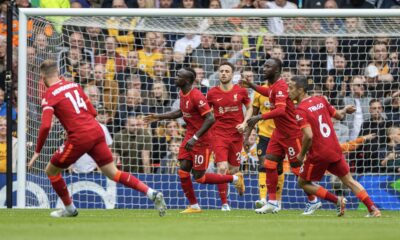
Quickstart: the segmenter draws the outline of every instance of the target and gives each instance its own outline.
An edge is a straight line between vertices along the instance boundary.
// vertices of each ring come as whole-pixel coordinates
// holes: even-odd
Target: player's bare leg
[[[63,178],[62,177],[61,172],[64,170],[55,166],[54,166],[50,161],[46,167],[45,171],[51,183],[53,188],[62,201],[65,207],[64,209],[57,210],[50,213],[50,216],[55,217],[75,217],[79,214],[76,208],[73,203],[68,191],[67,186]]]
[[[350,173],[349,173],[342,177],[339,177],[342,182],[348,187],[349,187],[359,200],[363,202],[363,204],[368,208],[369,214],[365,217],[378,217],[382,216],[380,211],[375,205],[362,185],[352,177]]]
[[[100,168],[103,174],[110,179],[114,181],[122,184],[128,187],[144,193],[148,198],[154,202],[156,208],[159,212],[159,216],[164,216],[166,212],[167,207],[162,193],[153,189],[149,187],[134,176],[126,172],[121,171],[117,169],[113,162],[105,165]]]
[[[266,154],[266,158],[265,159],[264,164],[266,171],[266,183],[268,191],[267,193],[268,197],[268,201],[267,204],[260,208],[255,210],[255,212],[259,214],[272,213],[276,213],[279,211],[279,207],[276,195],[277,190],[278,178],[278,171],[277,167],[279,162],[283,160],[282,159],[276,156],[270,154]]]
[[[337,205],[337,215],[339,216],[343,216],[344,214],[345,209],[345,205],[347,201],[344,197],[338,197],[335,195],[326,190],[325,188],[310,181],[308,181],[300,177],[298,179],[298,185],[307,193],[311,195],[315,195],[320,198],[331,202]]]

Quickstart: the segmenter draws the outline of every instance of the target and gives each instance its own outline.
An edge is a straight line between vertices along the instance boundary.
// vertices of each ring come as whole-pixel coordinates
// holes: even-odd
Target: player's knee
[[[264,165],[265,169],[272,170],[277,170],[278,163],[274,161],[267,159],[264,161]]]
[[[205,171],[193,171],[193,175],[195,179],[196,182],[200,183],[204,183],[205,179]]]
[[[266,170],[263,164],[259,164],[258,168],[258,172],[266,172]]]
[[[218,173],[221,174],[227,174],[228,170],[228,168],[227,164],[223,163],[219,163],[221,164],[218,164],[217,169]]]
[[[304,187],[307,183],[307,181],[300,177],[299,177],[297,181],[298,185],[300,188],[304,188]]]
[[[186,160],[182,160],[181,162],[180,160],[180,170],[185,171],[190,173],[192,169],[192,166],[190,161]]]
[[[239,172],[240,168],[239,170],[239,167],[230,167],[228,170],[227,174],[233,175]]]
[[[281,175],[283,172],[283,162],[279,162],[281,163],[278,163],[277,167],[278,175]]]

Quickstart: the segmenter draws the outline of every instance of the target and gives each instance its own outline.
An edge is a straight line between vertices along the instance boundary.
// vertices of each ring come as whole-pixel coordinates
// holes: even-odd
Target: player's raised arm
[[[348,105],[343,108],[344,109],[337,110],[333,117],[338,120],[342,120],[345,116],[347,114],[351,114],[355,112],[356,111],[356,107],[353,105]]]
[[[191,151],[196,142],[204,133],[208,131],[215,122],[215,120],[213,112],[209,111],[211,112],[207,112],[204,116],[205,120],[200,128],[186,144],[185,147],[186,150]]]
[[[147,124],[158,121],[163,120],[175,119],[179,118],[183,116],[182,111],[179,109],[177,110],[162,114],[151,114],[149,115],[144,117],[144,122]]]

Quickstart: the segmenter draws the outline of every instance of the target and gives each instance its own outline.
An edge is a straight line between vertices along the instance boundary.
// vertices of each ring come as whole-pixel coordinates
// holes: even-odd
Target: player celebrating
[[[191,179],[190,173],[192,170],[196,182],[204,184],[221,184],[233,182],[239,193],[242,195],[244,191],[244,183],[243,174],[239,172],[234,175],[226,175],[206,173],[210,154],[210,143],[212,139],[210,131],[208,131],[215,121],[213,114],[208,104],[206,99],[197,88],[193,88],[193,83],[196,77],[195,71],[190,68],[185,68],[178,71],[175,81],[176,85],[181,89],[180,94],[180,109],[169,113],[145,116],[145,122],[149,123],[155,121],[167,119],[175,119],[183,116],[184,121],[186,122],[187,132],[179,150],[178,159],[180,162],[180,168],[178,172],[183,190],[191,205],[181,213],[199,213],[201,210],[196,199]]]
[[[262,120],[257,123],[257,153],[259,164],[258,168],[259,198],[255,203],[255,208],[260,208],[267,204],[266,169],[262,163],[265,158],[266,150],[271,137],[275,127],[274,121],[271,119],[266,120]],[[262,114],[270,112],[270,103],[268,97],[264,96],[257,92],[255,92],[253,102],[253,116],[257,116],[260,112]],[[278,179],[276,196],[279,208],[280,211],[281,205],[282,194],[285,177],[283,170],[283,162],[279,162],[277,167],[278,175]],[[245,150],[248,151],[250,147],[248,140],[250,136],[251,132],[253,128],[248,127],[246,131],[244,143],[245,143]],[[268,83],[264,83],[263,87],[268,87]]]
[[[207,94],[207,98],[208,102],[213,108],[216,121],[212,128],[212,132],[214,137],[213,148],[215,155],[215,161],[217,164],[218,173],[224,175],[228,173],[232,175],[239,172],[241,156],[241,152],[243,145],[243,133],[247,125],[247,120],[252,116],[252,109],[250,105],[250,100],[246,89],[242,88],[238,85],[234,85],[232,82],[234,70],[234,65],[228,62],[225,62],[219,65],[219,73],[220,85],[215,87],[211,88]],[[221,211],[231,211],[227,199],[227,183],[224,184],[218,184],[218,190],[221,198],[222,206]],[[246,117],[243,116],[243,104],[246,108]]]
[[[280,77],[282,65],[281,60],[274,58],[269,58],[264,65],[264,80],[268,81],[269,87],[258,86],[244,78],[242,81],[243,86],[251,88],[263,95],[269,97],[271,107],[271,111],[258,116],[255,116],[249,119],[248,124],[251,129],[259,120],[273,119],[276,127],[269,142],[266,152],[264,165],[266,169],[266,181],[268,192],[268,203],[261,208],[254,210],[258,213],[277,213],[279,210],[276,194],[277,190],[278,174],[277,168],[278,164],[282,162],[286,154],[288,157],[292,172],[298,176],[300,167],[296,157],[300,150],[300,142],[301,132],[295,119],[295,108],[293,103],[288,96],[288,86],[284,79]],[[310,201],[319,202],[314,196],[308,196]]]
[[[30,169],[38,157],[50,130],[53,114],[57,117],[67,132],[68,136],[66,141],[52,157],[45,170],[51,183],[53,188],[64,204],[65,208],[50,213],[51,217],[74,217],[78,215],[78,211],[74,205],[68,191],[67,186],[61,174],[61,172],[79,159],[83,154],[88,153],[95,161],[104,175],[113,180],[133,189],[137,190],[147,195],[155,204],[160,216],[164,216],[166,211],[166,205],[162,193],[150,188],[135,177],[125,172],[119,171],[115,166],[113,161],[112,154],[106,143],[104,133],[100,125],[95,119],[96,111],[86,95],[78,84],[66,81],[58,77],[57,63],[51,60],[45,60],[40,67],[40,75],[45,84],[48,88],[42,101],[42,121],[35,151],[28,165]]]
[[[308,82],[306,78],[301,76],[294,76],[289,83],[289,95],[291,99],[299,102],[296,112],[297,121],[303,133],[303,143],[301,151],[297,157],[299,163],[303,163],[298,180],[298,184],[307,194],[314,194],[337,205],[337,216],[341,216],[344,214],[345,206],[347,200],[343,197],[339,197],[329,192],[321,186],[312,183],[312,181],[320,181],[326,170],[340,178],[340,179],[346,186],[350,188],[357,198],[367,206],[369,212],[368,217],[380,217],[381,213],[370,198],[368,194],[361,184],[353,179],[349,171],[349,167],[345,160],[338,140],[335,134],[331,118],[342,119],[346,113],[351,113],[355,112],[355,106],[346,106],[343,110],[337,111],[327,101],[323,96],[315,96],[311,97],[307,95],[308,86]],[[307,153],[307,158],[304,162],[304,160]]]

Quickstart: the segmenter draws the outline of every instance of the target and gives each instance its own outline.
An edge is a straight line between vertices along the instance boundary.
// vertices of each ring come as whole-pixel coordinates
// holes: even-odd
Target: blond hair
[[[58,74],[58,70],[57,63],[54,61],[50,59],[47,59],[43,61],[43,62],[40,66],[40,73],[41,73],[46,77],[51,76],[57,74]]]

